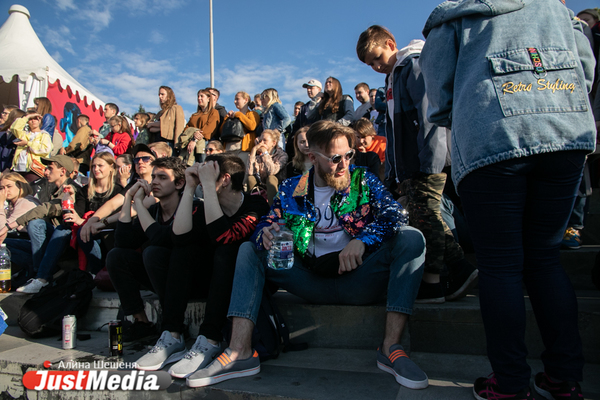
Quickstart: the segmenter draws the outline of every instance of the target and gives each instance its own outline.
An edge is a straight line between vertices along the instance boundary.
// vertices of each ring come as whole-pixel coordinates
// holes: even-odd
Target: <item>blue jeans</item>
[[[52,225],[43,219],[31,220],[27,225],[27,230],[30,237],[31,247],[31,254],[33,265],[33,269],[37,272],[45,253],[48,242],[50,237],[47,233],[48,229],[53,229]]]
[[[70,241],[71,233],[71,228],[62,225],[55,227],[50,223],[42,219],[37,219],[29,222],[27,226],[31,242],[33,265],[34,270],[37,270],[37,278],[43,279],[47,281],[51,280],[53,273],[58,261],[68,246]]]
[[[357,269],[334,278],[328,278],[317,275],[304,267],[300,258],[296,255],[292,269],[274,270],[266,266],[267,250],[258,251],[252,242],[242,243],[238,254],[232,293],[228,316],[246,318],[255,323],[258,315],[265,279],[275,283],[280,287],[310,302],[320,304],[346,304],[355,305],[368,304],[384,299],[387,291],[387,311],[412,314],[412,309],[422,277],[425,254],[425,241],[423,235],[417,230],[411,227],[403,227],[395,236],[381,245],[379,249],[366,257]]]
[[[574,206],[568,222],[568,227],[572,227],[578,230],[580,230],[584,228],[585,209],[587,197],[583,197],[578,195],[576,198]]]
[[[27,276],[31,277],[34,276],[35,272],[33,265],[32,252],[32,245],[30,241],[26,239],[12,238],[6,238],[4,242],[11,253],[11,261],[15,264],[19,266],[27,272]]]
[[[458,187],[476,253],[479,272],[480,306],[486,334],[488,357],[501,390],[508,393],[516,393],[529,385],[531,370],[526,361],[527,351],[524,340],[526,319],[525,302],[522,285],[526,286],[545,348],[541,356],[547,374],[556,379],[574,381],[581,381],[583,364],[582,346],[578,328],[578,310],[575,292],[560,262],[559,248],[581,179],[585,156],[583,151],[567,151],[542,154],[508,160],[477,169],[466,176]]]

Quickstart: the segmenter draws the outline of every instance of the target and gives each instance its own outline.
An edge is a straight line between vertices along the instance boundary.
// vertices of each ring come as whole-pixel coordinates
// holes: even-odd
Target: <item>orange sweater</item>
[[[243,126],[246,134],[242,140],[241,151],[250,151],[254,147],[255,143],[256,136],[254,132],[258,125],[260,121],[260,116],[255,112],[251,110],[247,110],[249,111],[245,114],[239,111],[235,112],[234,117],[239,119]],[[227,118],[229,117],[225,117],[224,122]],[[221,127],[222,130],[223,123]]]
[[[372,151],[370,152],[374,152],[379,156],[381,163],[385,163],[385,154],[386,144],[387,142],[385,137],[379,136],[378,135],[373,137],[373,140],[371,144],[372,145],[367,148],[366,147],[367,152]]]
[[[212,136],[215,131],[220,120],[219,114],[217,110],[212,109],[210,113],[197,112],[192,115],[186,127],[194,127],[200,129],[202,132],[202,134],[206,140],[210,140]]]

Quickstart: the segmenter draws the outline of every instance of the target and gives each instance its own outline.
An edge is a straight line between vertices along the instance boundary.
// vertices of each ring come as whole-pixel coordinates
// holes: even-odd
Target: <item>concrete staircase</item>
[[[391,376],[376,369],[375,350],[382,338],[385,315],[384,305],[356,306],[322,306],[309,304],[286,292],[276,293],[277,301],[295,340],[309,343],[310,349],[299,352],[282,353],[278,359],[263,363],[261,373],[257,376],[229,381],[208,388],[188,389],[183,380],[175,380],[167,392],[171,398],[260,399],[377,399],[383,398],[446,399],[471,398],[472,383],[476,377],[491,373],[485,354],[485,338],[475,289],[474,293],[461,300],[440,305],[417,305],[402,341],[414,359],[430,376],[430,388],[420,391],[408,390],[397,385]],[[56,364],[59,360],[105,360],[108,355],[106,327],[98,329],[117,315],[119,300],[115,293],[96,291],[88,315],[79,321],[79,331],[89,331],[92,340],[80,341],[76,350],[62,350],[60,341],[55,338],[36,340],[27,339],[16,325],[15,312],[28,296],[19,294],[0,295],[0,305],[9,315],[9,328],[0,338],[0,398],[74,398],[75,393],[59,392],[54,393],[26,391],[21,382],[24,371],[42,369],[42,364],[46,359]],[[589,399],[600,399],[600,293],[590,283],[589,272],[600,246],[585,246],[580,250],[562,252],[562,260],[576,288],[579,300],[579,322],[587,364],[585,370],[584,392]],[[538,357],[542,350],[533,313],[528,305],[527,343],[534,373],[543,369]],[[165,392],[97,392],[76,394],[78,398],[164,398]],[[186,314],[186,321],[194,337],[204,314],[204,302],[190,302]],[[133,362],[149,348],[139,345],[126,347],[123,362]],[[148,291],[145,296],[148,315],[157,320],[159,313],[157,297]],[[194,342],[190,338],[188,348]]]

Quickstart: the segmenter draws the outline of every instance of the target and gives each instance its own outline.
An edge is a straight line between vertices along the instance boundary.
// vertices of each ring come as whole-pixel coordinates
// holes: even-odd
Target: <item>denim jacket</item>
[[[386,122],[386,135],[388,142],[386,149],[386,180],[395,178],[400,182],[406,179],[414,177],[417,173],[435,174],[440,173],[445,166],[449,164],[448,139],[449,133],[447,129],[429,122],[426,118],[428,102],[425,90],[425,85],[419,64],[419,53],[408,56],[402,60],[386,78],[386,88],[391,75],[393,75],[393,111],[388,109],[388,116],[391,120]]]
[[[343,191],[336,191],[331,198],[331,206],[342,227],[352,238],[362,241],[366,246],[368,252],[373,252],[385,241],[393,237],[400,227],[407,224],[406,213],[400,204],[396,202],[374,174],[369,172],[364,168],[350,165],[351,185]],[[314,167],[302,175],[285,180],[281,185],[278,193],[275,198],[269,214],[263,217],[257,227],[251,239],[259,250],[263,249],[262,236],[262,229],[281,219],[285,219],[287,227],[292,230],[295,250],[302,256],[307,254],[308,245],[314,231],[316,213],[313,201],[314,195]]]
[[[263,130],[272,129],[277,130],[281,132],[291,123],[291,119],[289,115],[282,105],[282,104],[275,102],[269,108],[262,116],[263,120]]]
[[[263,130],[271,129],[276,130],[282,133],[279,138],[278,145],[283,149],[285,149],[285,138],[283,132],[287,126],[291,124],[291,119],[289,115],[283,106],[279,103],[276,102],[271,105],[267,111],[262,114]]]
[[[548,152],[571,150],[594,150],[596,132],[588,96],[594,74],[594,58],[581,24],[559,0],[461,0],[441,3],[429,16],[423,32],[427,39],[420,60],[429,99],[428,119],[433,123],[453,128],[451,145],[453,178],[456,186],[472,170],[505,160]]]

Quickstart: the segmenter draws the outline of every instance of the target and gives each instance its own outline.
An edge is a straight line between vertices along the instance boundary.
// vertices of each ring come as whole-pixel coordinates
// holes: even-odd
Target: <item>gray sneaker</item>
[[[223,353],[214,360],[206,367],[197,371],[188,377],[187,376],[186,382],[189,387],[200,387],[215,384],[233,378],[239,378],[254,375],[260,373],[260,362],[258,354],[255,350],[252,356],[246,359],[232,361],[230,357],[231,353],[231,349],[227,348]]]
[[[16,289],[17,292],[31,294],[35,294],[39,292],[42,288],[47,286],[50,283],[46,282],[44,283],[40,280],[35,278],[30,280],[24,285]]]
[[[425,389],[428,385],[428,377],[405,353],[402,346],[398,344],[390,346],[390,354],[389,358],[383,354],[380,347],[377,352],[377,364],[378,368],[395,376],[397,382],[403,386],[413,389]]]
[[[216,346],[208,342],[207,337],[200,335],[192,347],[179,362],[172,366],[169,370],[170,375],[176,378],[186,378],[197,370],[205,367],[224,351],[220,345]]]
[[[183,358],[187,350],[182,337],[179,340],[174,338],[169,331],[164,331],[155,346],[145,355],[140,358],[136,363],[136,367],[140,370],[155,371],[160,369],[167,364],[175,362]]]

